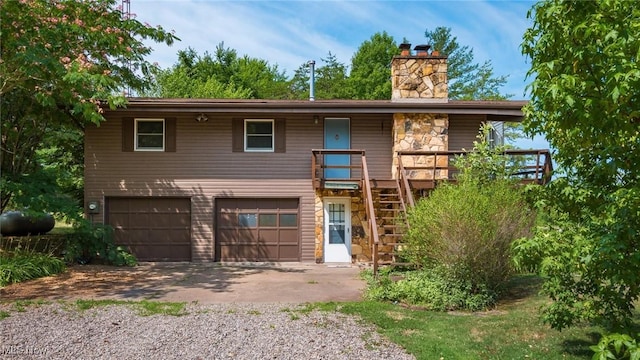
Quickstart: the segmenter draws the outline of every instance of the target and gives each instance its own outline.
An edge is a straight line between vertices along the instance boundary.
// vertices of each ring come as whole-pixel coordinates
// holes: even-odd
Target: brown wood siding
[[[392,117],[383,117],[379,116],[359,117],[353,117],[351,123],[351,145],[353,149],[364,149],[365,151],[370,179],[391,179],[392,157],[392,144],[393,140],[392,129]]]
[[[477,140],[477,136],[479,133],[481,124],[487,118],[483,115],[449,115],[448,146],[448,150],[471,150],[473,147],[473,142]]]
[[[134,114],[126,113],[116,118],[112,118],[97,127],[87,127],[85,138],[85,201],[98,200],[104,205],[104,198],[111,196],[157,196],[190,197],[192,206],[191,221],[192,261],[212,261],[214,257],[215,211],[213,198],[222,197],[263,197],[300,198],[300,213],[301,261],[315,261],[314,191],[311,182],[311,149],[323,147],[323,128],[322,121],[315,125],[312,115],[272,114],[263,118],[285,119],[286,143],[286,153],[252,153],[232,151],[232,117],[242,118],[262,118],[256,114],[227,116],[210,114],[208,123],[196,123],[194,115],[161,114],[149,114],[145,117],[176,117],[176,152],[123,152],[122,117],[139,117]],[[352,136],[352,148],[364,148],[366,152],[372,178],[390,178],[391,160],[391,115],[362,116],[351,116]],[[94,221],[104,222],[104,214],[94,215]],[[319,113],[320,120],[325,117]]]

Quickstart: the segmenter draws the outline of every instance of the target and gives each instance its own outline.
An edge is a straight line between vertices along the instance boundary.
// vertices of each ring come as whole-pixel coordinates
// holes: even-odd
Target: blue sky
[[[385,31],[399,43],[405,38],[414,45],[425,43],[424,31],[439,26],[450,27],[461,45],[467,45],[473,48],[476,62],[490,60],[497,75],[508,75],[508,82],[502,91],[514,95],[511,99],[525,99],[526,73],[530,67],[520,50],[523,32],[531,25],[526,15],[534,1],[332,1],[218,1],[196,0],[131,0],[131,11],[139,21],[174,31],[181,40],[170,47],[153,43],[154,51],[148,59],[167,68],[177,61],[177,51],[191,46],[201,54],[207,51],[212,53],[221,41],[226,47],[234,49],[240,54],[263,59],[290,75],[302,64],[313,59],[320,67],[330,51],[338,60],[348,66],[359,46],[377,32]]]

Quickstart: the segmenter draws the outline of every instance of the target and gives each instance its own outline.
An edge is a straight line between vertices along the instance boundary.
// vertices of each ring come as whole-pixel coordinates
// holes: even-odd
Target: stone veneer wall
[[[324,263],[324,208],[323,201],[324,197],[351,197],[351,227],[352,259],[359,261],[368,261],[371,257],[371,252],[368,243],[368,238],[365,234],[366,222],[366,211],[361,191],[323,189],[325,190],[316,190],[315,195],[315,258],[317,263]]]
[[[415,114],[395,113],[393,120],[393,152],[392,177],[397,179],[397,173],[398,161],[397,152],[402,150],[417,151],[444,151],[448,150],[448,114]],[[434,161],[439,166],[447,166],[449,159],[445,156],[438,156],[437,159],[433,156],[402,156],[403,166],[433,166]],[[440,170],[434,175],[432,171],[422,170],[411,171],[410,178],[417,179],[438,179],[447,178],[447,170]]]
[[[446,57],[441,57],[395,56],[392,61],[392,100],[409,99],[435,99],[446,100],[448,96],[447,73],[447,61]]]

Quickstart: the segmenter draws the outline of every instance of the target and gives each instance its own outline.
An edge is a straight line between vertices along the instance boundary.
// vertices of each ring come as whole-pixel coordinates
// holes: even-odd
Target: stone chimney
[[[431,102],[446,103],[448,99],[447,74],[447,56],[441,56],[437,50],[429,51],[431,47],[427,45],[419,45],[415,47],[416,55],[411,55],[410,44],[405,43],[400,46],[402,52],[400,56],[395,56],[392,61],[392,101],[403,102]],[[430,113],[395,113],[393,117],[393,154],[392,177],[397,178],[398,159],[397,155],[398,151],[448,151],[448,131],[449,123],[448,114]],[[447,167],[448,160],[446,156],[422,155],[403,156],[402,160],[404,167],[427,166],[433,166],[434,163],[442,167]],[[438,179],[447,178],[448,174],[447,170],[427,171],[416,170],[410,172],[409,177],[413,179]]]
[[[414,47],[415,55],[412,55],[409,50],[410,44],[403,43],[400,47],[402,51],[401,55],[395,56],[392,61],[392,101],[423,101],[446,102],[448,98],[447,77],[447,56],[441,56],[437,50],[430,52],[430,45],[418,45]]]

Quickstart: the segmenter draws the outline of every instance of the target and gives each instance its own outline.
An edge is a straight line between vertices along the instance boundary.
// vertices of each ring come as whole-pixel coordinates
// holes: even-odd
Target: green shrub
[[[111,265],[122,266],[134,266],[138,263],[134,255],[130,254],[124,247],[118,246],[114,243],[113,230],[110,226],[92,224],[86,221],[84,221],[75,226],[73,233],[68,236],[65,251],[65,260],[69,262],[75,262],[86,263],[95,259],[99,260]]]
[[[10,284],[41,277],[48,276],[59,273],[65,270],[65,266],[64,261],[49,254],[27,251],[8,251],[0,252],[0,287]]]
[[[401,273],[381,272],[377,278],[367,277],[368,287],[364,297],[369,300],[397,302],[420,306],[429,310],[442,311],[462,310],[477,311],[491,308],[495,305],[497,298],[497,293],[486,288],[477,288],[468,280],[458,278],[444,267],[436,267],[429,270],[425,269]]]
[[[462,291],[466,296],[454,293],[439,295],[443,297],[450,295],[458,299],[479,295],[484,298],[487,293],[493,298],[513,275],[512,244],[515,240],[529,235],[535,219],[535,211],[528,204],[522,187],[517,185],[511,174],[519,167],[504,154],[504,147],[492,147],[486,139],[490,128],[485,126],[474,145],[474,151],[453,160],[459,171],[456,184],[447,183],[439,184],[428,197],[420,199],[407,215],[410,227],[407,231],[402,256],[430,273],[438,274],[434,281],[433,275],[428,276],[432,291]],[[477,307],[472,305],[460,305],[465,308]],[[444,282],[439,286],[432,286],[440,281]],[[486,300],[480,300],[479,304],[486,304]]]
[[[412,262],[425,268],[442,266],[450,270],[453,277],[462,281],[469,281],[475,287],[496,290],[512,276],[511,243],[518,238],[529,235],[532,223],[535,218],[534,213],[524,201],[521,192],[508,181],[495,180],[480,186],[476,182],[465,181],[455,185],[444,184],[435,189],[429,197],[421,199],[408,214],[410,226],[405,238],[407,245],[403,254]]]

